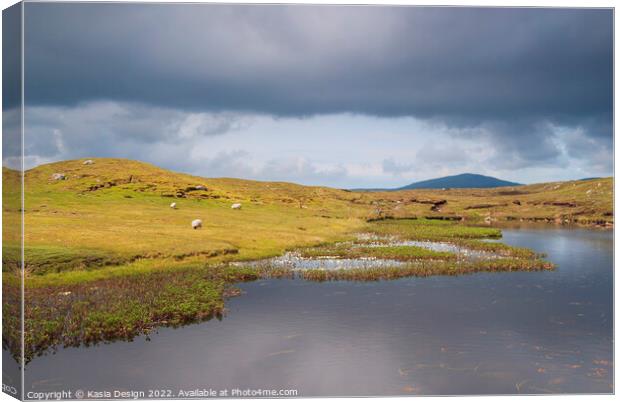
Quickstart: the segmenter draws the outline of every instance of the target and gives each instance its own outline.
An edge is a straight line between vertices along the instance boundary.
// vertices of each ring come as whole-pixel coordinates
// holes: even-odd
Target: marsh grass
[[[339,258],[351,259],[366,258],[372,258],[396,260],[404,261],[409,260],[435,259],[442,260],[447,260],[456,259],[455,253],[435,251],[421,247],[413,246],[393,246],[371,247],[354,244],[341,243],[330,246],[324,246],[301,249],[299,252],[302,257],[307,258],[327,257],[331,256]]]
[[[27,363],[35,356],[58,346],[79,346],[120,339],[130,340],[139,335],[148,334],[152,329],[162,326],[178,326],[224,316],[224,298],[234,295],[232,284],[261,278],[261,272],[255,269],[219,267],[210,269],[193,267],[166,271],[150,272],[143,274],[127,275],[94,281],[69,283],[61,286],[47,286],[27,287],[25,294],[25,354]],[[3,303],[3,317],[19,317],[19,303]],[[15,354],[19,350],[17,341],[19,334],[5,331],[4,337],[8,342],[9,349]],[[3,287],[4,296],[18,295],[18,287],[6,283]]]
[[[327,270],[316,269],[300,271],[299,275],[305,280],[318,281],[337,281],[341,280],[362,281],[393,280],[408,277],[426,277],[436,275],[447,275],[451,276],[468,274],[480,272],[536,271],[547,270],[552,270],[556,267],[551,263],[541,260],[528,260],[511,258],[472,262],[438,261],[423,261],[398,267],[370,268]]]
[[[547,255],[543,253],[539,253],[527,248],[511,246],[497,242],[489,242],[477,240],[465,239],[452,239],[451,242],[466,249],[486,252],[493,253],[500,256],[506,257],[523,258],[527,259],[538,258],[543,258]]]
[[[233,284],[265,278],[293,277],[292,271],[282,268],[221,265],[210,266],[177,262],[177,266],[168,265],[159,267],[151,260],[120,267],[133,272],[82,280],[83,271],[73,271],[37,276],[28,285],[25,292],[25,357],[27,363],[36,356],[61,346],[65,347],[86,345],[117,340],[130,340],[140,335],[147,335],[155,328],[165,326],[178,326],[222,317],[225,313],[224,303],[226,298],[238,295]],[[5,273],[6,278],[3,282],[3,316],[7,325],[3,326],[4,346],[19,360],[20,341],[19,322],[19,279],[15,273]],[[101,274],[107,270],[97,270]]]

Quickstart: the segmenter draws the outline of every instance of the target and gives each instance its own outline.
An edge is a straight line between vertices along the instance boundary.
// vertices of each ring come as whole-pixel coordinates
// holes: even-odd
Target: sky
[[[419,180],[465,172],[485,174],[524,183],[613,175],[613,15],[609,9],[482,8],[277,5],[27,3],[25,14],[25,164],[28,168],[53,161],[90,157],[120,157],[146,161],[170,169],[208,177],[236,177],[348,188],[401,186]],[[5,127],[19,121],[18,97],[3,93]],[[9,146],[2,159],[6,166],[16,162]]]

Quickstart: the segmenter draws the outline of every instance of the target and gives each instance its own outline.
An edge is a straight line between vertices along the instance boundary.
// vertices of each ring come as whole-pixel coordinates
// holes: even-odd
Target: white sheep
[[[176,202],[174,202],[170,204],[170,208],[175,209],[176,209],[176,204],[177,206]]]
[[[202,220],[200,219],[196,219],[192,221],[192,227],[193,229],[197,229],[202,227]]]
[[[64,180],[66,179],[66,175],[62,173],[55,173],[50,177],[54,180]]]
[[[85,160],[83,163],[83,165],[90,165],[94,164],[93,160],[92,160],[88,159],[90,160]]]
[[[241,205],[242,207],[241,203],[235,203],[231,205],[231,209],[241,209]]]

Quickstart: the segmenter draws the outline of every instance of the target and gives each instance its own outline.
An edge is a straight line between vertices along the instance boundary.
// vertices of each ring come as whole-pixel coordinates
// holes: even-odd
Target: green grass
[[[441,241],[455,239],[501,238],[501,230],[495,228],[467,226],[448,221],[421,219],[402,219],[400,220],[386,220],[374,222],[367,227],[367,231],[382,235],[392,235],[407,239],[420,240]]]
[[[497,259],[475,262],[435,261],[420,262],[402,267],[365,268],[329,270],[315,269],[302,271],[300,275],[303,279],[314,281],[338,281],[342,280],[355,281],[366,281],[391,280],[414,276],[419,277],[424,277],[436,275],[447,275],[451,276],[483,272],[533,271],[548,270],[554,270],[554,264],[540,260],[508,259]]]
[[[26,271],[38,275],[74,270],[88,270],[97,269],[103,267],[123,264],[129,262],[130,258],[121,256],[95,249],[90,250],[84,249],[69,249],[64,247],[54,246],[26,246],[24,250],[25,266]],[[19,246],[12,245],[3,246],[3,271],[6,271],[19,269],[19,263],[21,259]]]

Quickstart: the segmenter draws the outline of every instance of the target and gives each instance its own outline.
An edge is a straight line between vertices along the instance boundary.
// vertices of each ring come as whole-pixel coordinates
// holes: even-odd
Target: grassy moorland
[[[175,173],[143,163],[117,159],[94,159],[94,164],[83,164],[83,160],[67,161],[40,166],[25,173],[25,335],[27,360],[51,347],[75,345],[117,339],[129,339],[159,326],[173,326],[221,316],[224,312],[224,299],[235,294],[233,283],[265,277],[292,276],[290,270],[242,263],[277,256],[296,249],[308,257],[335,255],[341,258],[369,258],[407,261],[407,266],[330,271],[308,270],[298,275],[309,280],[379,280],[406,276],[451,275],[483,271],[534,270],[553,268],[531,251],[479,240],[502,237],[499,229],[483,226],[495,221],[521,220],[592,225],[613,225],[611,178],[483,190],[415,190],[395,192],[365,193],[287,183],[261,182],[226,178],[210,179]],[[3,168],[3,236],[4,346],[16,353],[19,339],[19,267],[20,245],[19,228],[21,210],[18,194],[10,191],[20,184],[17,173]],[[363,244],[353,249],[337,245],[355,239],[359,232],[404,239],[449,242],[469,249],[496,253],[500,258],[487,261],[462,261],[450,253],[409,246],[370,247]],[[191,220],[202,219],[203,228],[192,231]],[[65,180],[54,180],[54,173],[63,173]],[[241,210],[231,209],[231,203],[242,203]]]

